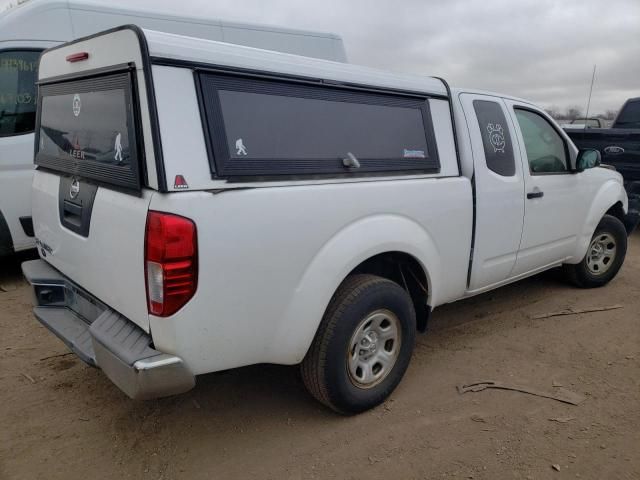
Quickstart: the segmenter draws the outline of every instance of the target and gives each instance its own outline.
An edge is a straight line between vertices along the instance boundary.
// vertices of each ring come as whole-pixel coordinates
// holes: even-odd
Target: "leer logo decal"
[[[73,98],[73,102],[72,105],[74,116],[78,117],[81,111],[81,101],[80,96],[79,94],[75,94]]]
[[[174,188],[177,189],[185,189],[189,188],[188,184],[185,179],[183,175],[176,175],[174,181]]]

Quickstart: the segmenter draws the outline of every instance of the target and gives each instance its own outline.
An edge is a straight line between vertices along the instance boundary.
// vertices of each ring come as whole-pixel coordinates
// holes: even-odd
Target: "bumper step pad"
[[[37,319],[46,327],[59,338],[82,360],[86,363],[92,366],[97,367],[96,359],[88,324],[70,310],[53,307],[35,307],[33,311]]]

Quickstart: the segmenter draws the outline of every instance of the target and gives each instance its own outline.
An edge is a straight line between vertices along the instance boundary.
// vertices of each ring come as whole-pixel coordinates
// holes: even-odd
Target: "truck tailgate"
[[[144,330],[149,332],[149,322],[146,299],[144,261],[144,245],[146,218],[152,193],[144,189],[139,197],[103,187],[97,187],[91,213],[88,235],[84,236],[73,231],[62,224],[60,204],[68,193],[62,190],[70,183],[69,177],[38,170],[34,178],[32,200],[34,228],[40,255],[63,274],[107,305],[131,320]],[[90,187],[83,183],[79,189]]]

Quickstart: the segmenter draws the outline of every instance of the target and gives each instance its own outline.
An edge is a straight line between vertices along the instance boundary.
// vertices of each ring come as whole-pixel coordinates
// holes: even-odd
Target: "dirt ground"
[[[609,286],[596,290],[580,290],[564,284],[558,272],[551,272],[435,311],[428,334],[419,335],[411,367],[400,386],[385,405],[356,417],[341,417],[325,409],[307,395],[295,367],[257,366],[199,377],[197,387],[185,395],[148,402],[132,402],[101,374],[65,352],[65,347],[32,317],[28,287],[20,279],[18,260],[1,264],[0,282],[8,292],[0,292],[0,479],[216,479],[239,478],[291,479],[331,478],[346,479],[502,478],[543,479],[549,478],[640,479],[640,233],[631,238],[629,253],[620,275]],[[512,391],[489,390],[461,395],[455,390],[458,384],[487,380],[501,381],[554,391],[559,385],[587,397],[578,407]],[[538,319],[531,317],[568,308],[602,307],[619,304],[624,308],[602,312]]]

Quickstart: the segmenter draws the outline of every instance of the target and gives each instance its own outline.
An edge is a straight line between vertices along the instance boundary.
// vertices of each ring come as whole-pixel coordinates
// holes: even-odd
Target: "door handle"
[[[542,198],[544,195],[545,194],[541,191],[537,190],[532,192],[527,193],[527,199]]]

